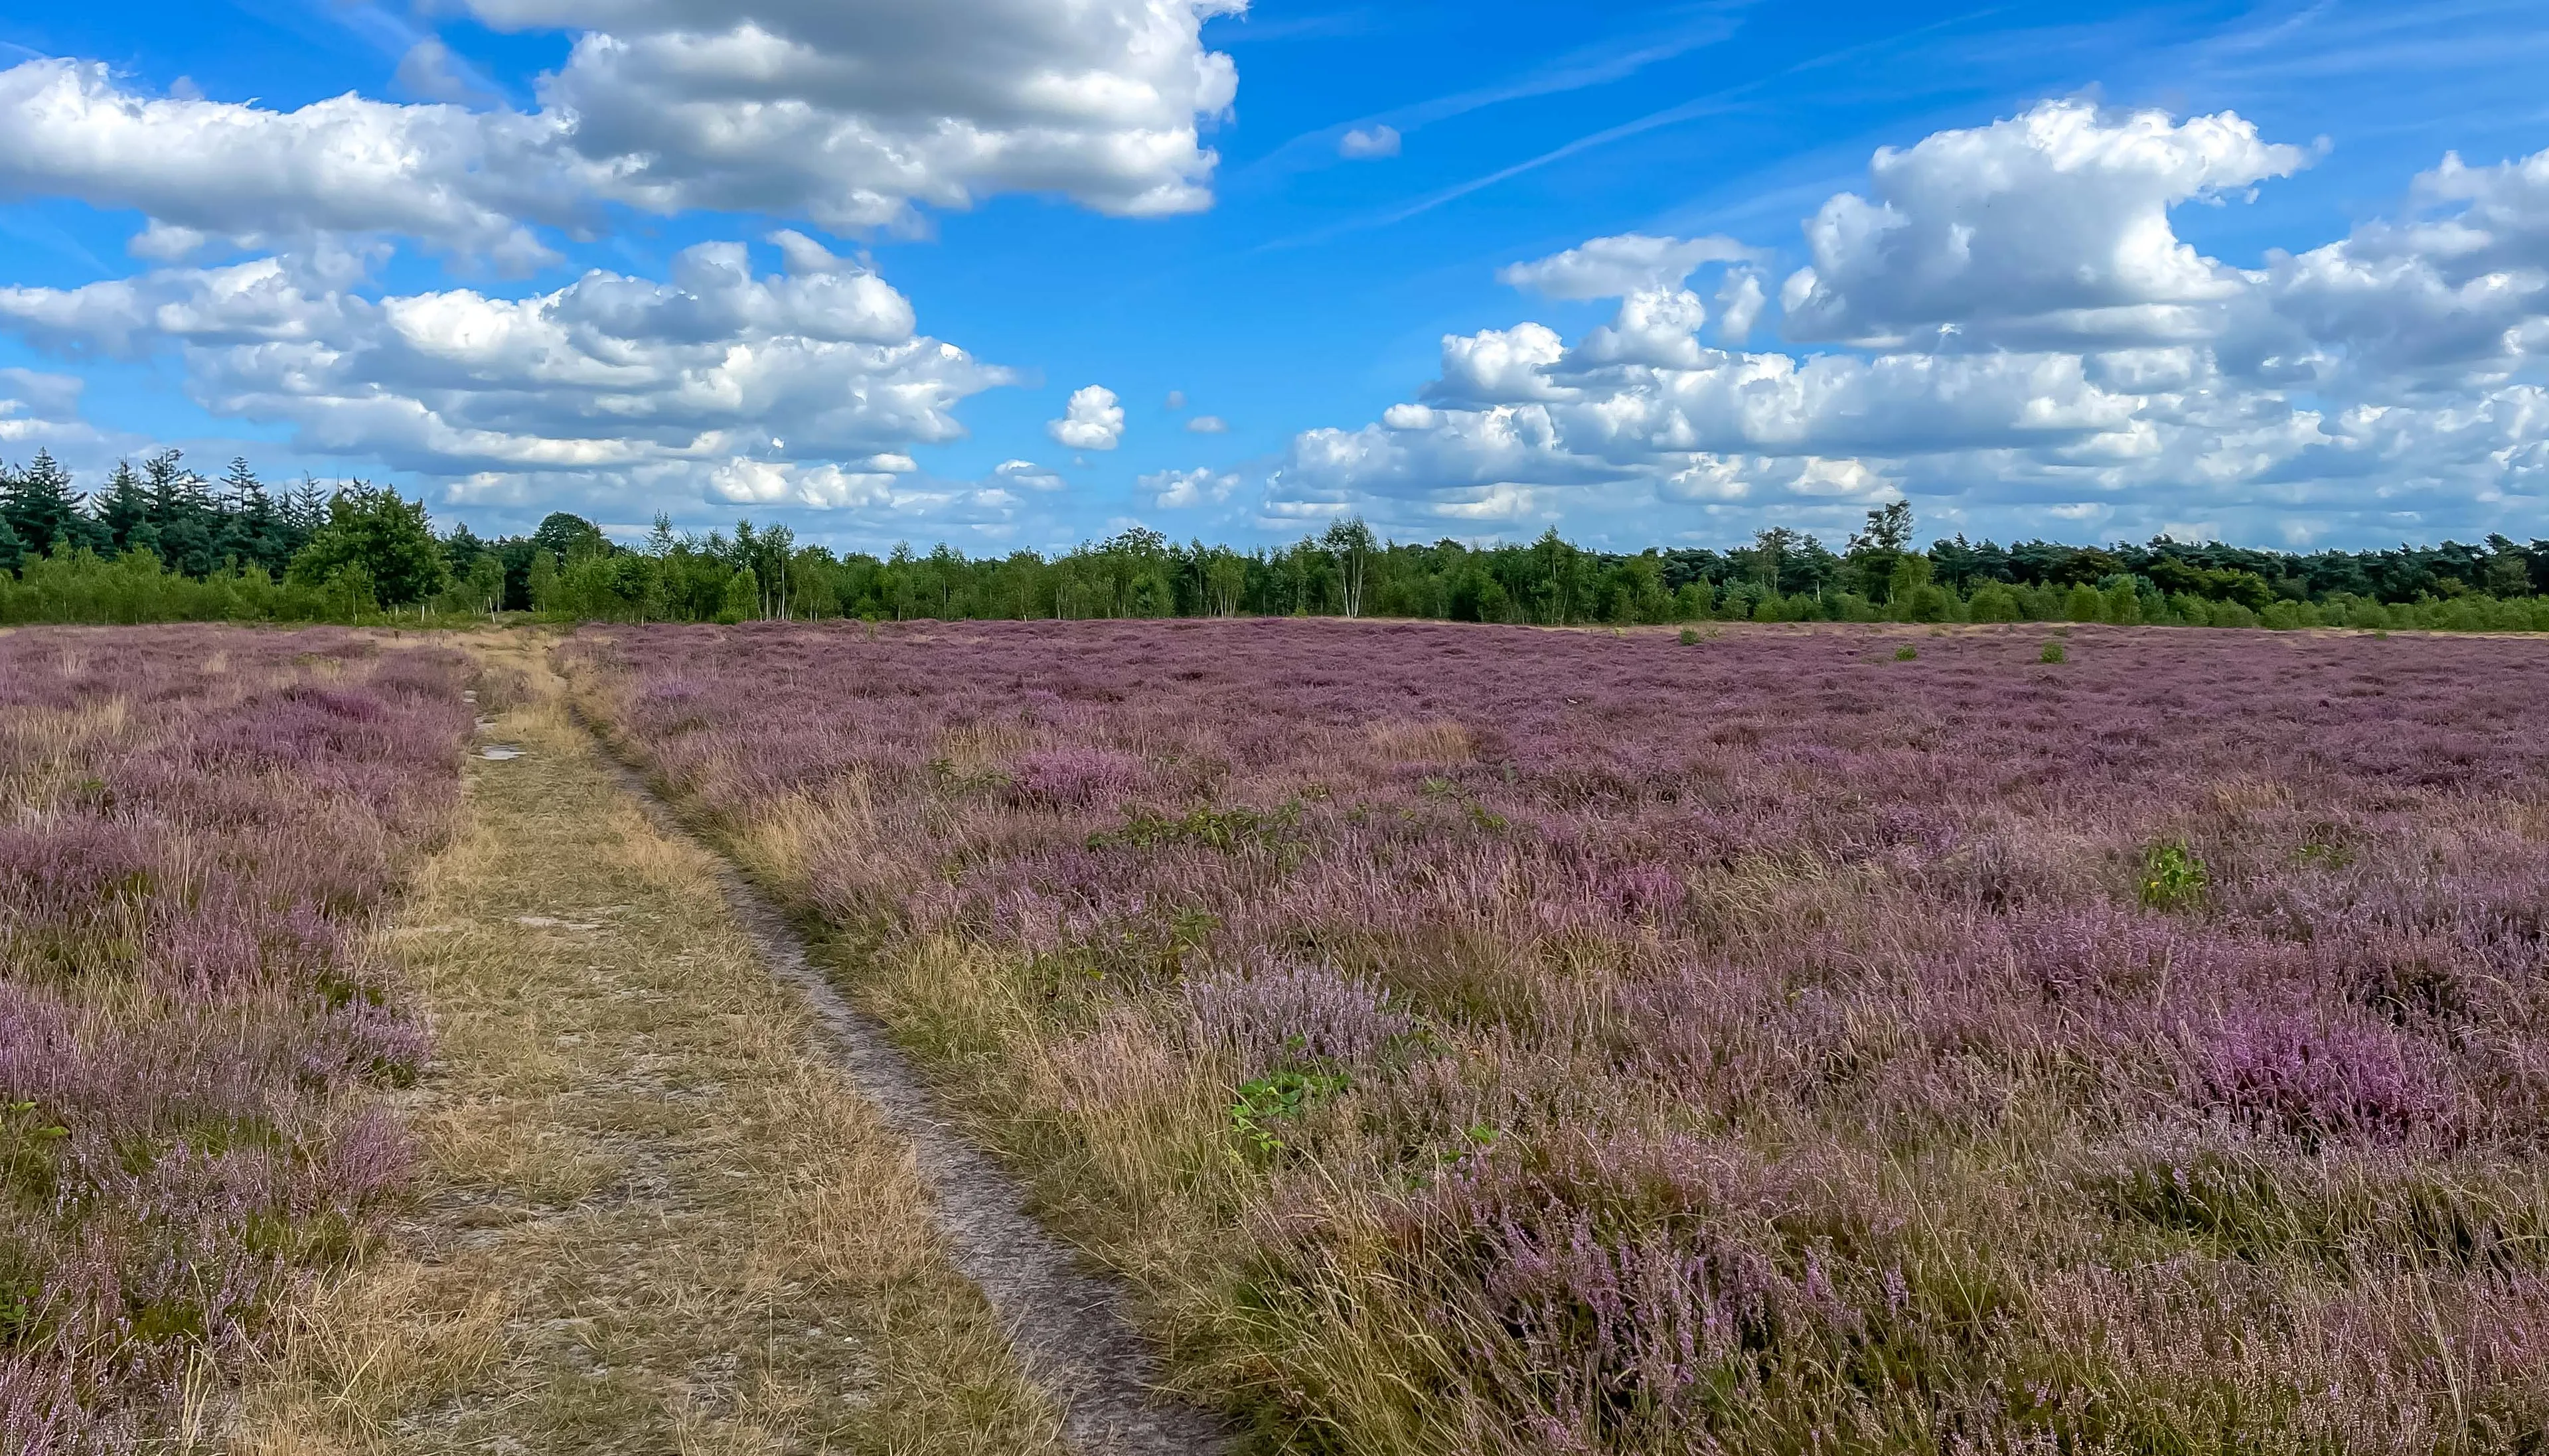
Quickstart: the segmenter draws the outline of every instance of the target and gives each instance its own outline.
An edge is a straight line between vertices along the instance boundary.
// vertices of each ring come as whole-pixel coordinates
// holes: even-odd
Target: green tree
[[[503,563],[492,553],[482,553],[474,558],[456,590],[465,592],[471,610],[492,614],[502,609],[506,589],[506,573]]]
[[[1868,511],[1864,528],[1850,537],[1844,559],[1853,582],[1868,599],[1882,603],[1891,599],[1897,569],[1908,555],[1915,520],[1908,501],[1897,500]]]
[[[219,564],[215,549],[220,516],[203,477],[183,466],[181,450],[167,449],[145,460],[142,473],[149,500],[149,522],[156,535],[156,548],[169,570],[193,577],[207,577]]]
[[[150,499],[128,461],[119,461],[96,506],[96,518],[105,535],[108,548],[117,553],[139,548],[157,551],[157,533],[150,521]]]
[[[757,580],[749,570],[737,569],[728,579],[715,620],[725,624],[733,624],[754,618],[760,606],[760,589]]]
[[[75,548],[94,544],[94,525],[80,509],[82,497],[71,489],[71,477],[42,448],[27,468],[10,476],[0,491],[0,519],[9,523],[26,550],[50,556],[62,543]]]
[[[222,554],[251,564],[271,574],[283,571],[299,542],[287,542],[281,515],[274,500],[243,457],[234,457],[224,478],[221,504],[226,523],[217,546]]]
[[[1570,619],[1579,551],[1560,537],[1556,526],[1552,524],[1531,548],[1535,589],[1543,599],[1543,621],[1553,624],[1564,624]]]
[[[292,560],[289,578],[298,583],[317,587],[341,579],[349,568],[358,568],[381,604],[403,606],[443,592],[450,578],[438,543],[432,535],[423,500],[407,502],[388,487],[374,489],[358,481],[339,491],[329,503],[329,519]]]
[[[530,610],[552,613],[562,606],[560,591],[561,579],[557,558],[547,550],[531,545],[525,574],[524,598]]]
[[[582,517],[566,512],[552,512],[543,518],[532,534],[531,541],[557,558],[561,564],[581,554],[608,554],[612,544],[596,524]]]
[[[1321,536],[1321,545],[1336,563],[1341,608],[1345,617],[1354,618],[1363,614],[1369,569],[1377,545],[1373,533],[1360,515],[1334,521]]]
[[[284,559],[287,563],[329,519],[329,494],[306,474],[303,482],[286,496],[279,511],[282,523],[282,540],[285,547]]]

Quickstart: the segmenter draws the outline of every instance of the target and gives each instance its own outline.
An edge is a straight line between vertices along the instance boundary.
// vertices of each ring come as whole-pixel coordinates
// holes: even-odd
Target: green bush
[[[2023,616],[2020,600],[2010,589],[1998,583],[1987,583],[1977,589],[1969,600],[1968,613],[1970,620],[1979,623],[2001,623],[2021,621]]]
[[[2200,899],[2210,885],[2209,867],[2182,842],[2169,842],[2154,846],[2145,852],[2139,896],[2143,904],[2156,908],[2173,908]]]

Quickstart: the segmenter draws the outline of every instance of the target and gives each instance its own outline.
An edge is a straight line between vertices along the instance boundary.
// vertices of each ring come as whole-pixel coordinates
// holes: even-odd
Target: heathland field
[[[1046,1217],[1131,1280],[1185,1391],[1248,1414],[1272,1443],[1352,1452],[2016,1450],[2427,1452],[2533,1449],[2549,1430],[2549,1195],[2537,1161],[2549,1121],[2549,655],[2533,642],[2109,630],[1747,630],[1702,637],[1271,620],[1234,623],[587,631],[567,651],[584,702],[765,881],[832,930],[854,995],[928,1062],[974,1132],[1028,1171]]]
[[[1119,1280],[1171,1400],[1223,1412],[1242,1450],[1303,1453],[2515,1452],[2549,1442],[2549,646],[2530,640],[2124,628],[1767,626],[1617,631],[1278,620],[609,628],[433,635],[153,628],[0,635],[0,1451],[980,1452],[1214,1450],[1198,1423],[1092,1437],[1086,1384],[980,1230],[999,1192],[930,1149],[864,1052],[735,920],[713,849],[794,914],[821,968],[913,1063],[944,1117],[1014,1175],[1036,1220]],[[709,850],[653,817],[605,753],[633,766]]]
[[[23,1454],[126,1449],[201,1413],[208,1380],[269,1343],[307,1271],[342,1261],[375,1228],[406,1172],[406,1138],[376,1093],[414,1078],[426,1052],[426,1033],[394,965],[369,936],[405,872],[448,823],[457,797],[456,764],[471,723],[463,659],[443,646],[389,652],[351,632],[256,633],[217,627],[0,634],[0,1450]]]

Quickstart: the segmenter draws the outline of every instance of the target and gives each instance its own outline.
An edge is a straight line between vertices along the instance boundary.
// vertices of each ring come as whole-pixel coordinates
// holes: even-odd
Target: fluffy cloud
[[[1501,283],[1558,300],[1590,300],[1621,297],[1638,291],[1678,289],[1693,271],[1710,262],[1740,262],[1754,256],[1754,250],[1722,235],[1687,239],[1632,233],[1596,238],[1552,256],[1504,267],[1497,275]]]
[[[1220,416],[1208,414],[1200,414],[1189,419],[1184,428],[1189,432],[1203,434],[1217,434],[1226,433],[1229,428],[1228,423]]]
[[[609,182],[608,175],[561,152],[559,118],[474,113],[447,105],[399,106],[344,96],[286,112],[195,99],[142,97],[122,89],[100,63],[34,59],[0,72],[0,194],[68,196],[98,207],[139,210],[151,221],[134,246],[142,255],[174,259],[215,236],[247,245],[301,238],[316,232],[394,232],[525,266],[554,257],[522,224],[567,222],[574,200]]]
[[[1214,472],[1206,467],[1180,471],[1174,470],[1137,477],[1136,487],[1150,497],[1154,504],[1162,508],[1187,508],[1227,500],[1241,482],[1236,474]]]
[[[173,348],[198,402],[218,414],[295,424],[301,449],[365,458],[456,483],[478,499],[561,481],[830,508],[891,502],[913,467],[903,448],[960,435],[953,409],[964,398],[1011,379],[953,346],[915,333],[910,304],[880,279],[799,238],[783,236],[789,270],[757,276],[741,243],[706,243],[679,253],[663,283],[597,271],[555,292],[509,300],[465,289],[374,298],[360,291],[359,264],[340,255],[270,257],[219,268],[172,268],[77,289],[0,289],[0,323],[47,347],[136,356]]]
[[[1125,413],[1112,391],[1092,385],[1075,391],[1068,401],[1063,417],[1047,422],[1047,433],[1057,442],[1073,449],[1106,451],[1117,448],[1125,425]]]
[[[2549,483],[2549,400],[2537,368],[2549,345],[2549,153],[2486,168],[2448,159],[2412,186],[2412,215],[2245,270],[2202,255],[2173,232],[2170,208],[2246,189],[2310,160],[2230,114],[2187,120],[2051,102],[2011,120],[1877,153],[1868,196],[1837,196],[1806,223],[1812,261],[1781,290],[1787,334],[1842,346],[1805,354],[1741,348],[1769,305],[1752,252],[1722,240],[1611,237],[1504,271],[1505,281],[1558,298],[1619,297],[1615,317],[1572,341],[1535,321],[1444,339],[1439,377],[1370,426],[1301,433],[1269,483],[1270,521],[1358,508],[1404,529],[1524,530],[1561,510],[1589,524],[1607,510],[1646,536],[1657,505],[1841,526],[1869,500],[1913,494],[1935,524],[2038,531],[2046,514],[2086,529],[2352,530],[2424,536],[2440,529],[2532,528]],[[1702,340],[1711,310],[1682,283],[1708,261],[1726,261],[1715,347]]]
[[[1044,492],[1063,490],[1066,484],[1060,476],[1032,462],[1022,459],[1011,459],[1000,464],[993,472],[993,481],[1001,486]]]
[[[2192,336],[2243,286],[2241,276],[2175,237],[2167,212],[2183,202],[2244,189],[2302,167],[2309,152],[2261,140],[2253,125],[2230,113],[2178,122],[2149,110],[2111,118],[2080,102],[2050,102],[1985,128],[1938,132],[1907,149],[1880,148],[1870,166],[1873,201],[1850,192],[1835,197],[1806,225],[1814,264],[1789,278],[1784,291],[1790,336],[1888,345],[1934,341],[1942,331],[1989,344],[2126,343]]]
[[[1385,125],[1377,125],[1370,128],[1350,130],[1340,137],[1338,149],[1341,156],[1350,159],[1373,159],[1397,156],[1402,149],[1402,136],[1396,129]]]
[[[562,68],[542,78],[537,112],[387,104],[347,95],[294,110],[134,93],[96,62],[35,59],[0,72],[0,194],[64,196],[146,215],[142,254],[172,260],[211,238],[270,246],[319,232],[401,234],[522,267],[553,260],[525,225],[589,223],[596,204],[617,203],[666,214],[702,208],[795,215],[837,229],[912,225],[915,204],[955,209],[1002,191],[1056,194],[1111,215],[1152,216],[1205,208],[1216,155],[1200,141],[1200,126],[1228,112],[1237,86],[1230,57],[1202,46],[1202,22],[1243,8],[1244,0],[1089,0],[1064,8],[1039,0],[469,0],[476,19],[502,30],[566,30],[578,36]],[[459,95],[448,51],[429,42],[401,66],[402,85],[422,95]]]
[[[80,417],[79,407],[83,384],[76,378],[11,367],[0,369],[0,458],[22,461],[43,449],[61,457],[86,461],[106,437]]]

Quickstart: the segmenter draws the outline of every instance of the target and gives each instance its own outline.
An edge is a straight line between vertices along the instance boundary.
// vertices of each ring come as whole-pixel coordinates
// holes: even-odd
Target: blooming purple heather
[[[1687,645],[1667,634],[1268,621],[589,630],[570,651],[590,693],[670,781],[869,950],[870,996],[1066,1207],[1097,1208],[1081,1229],[1151,1285],[1198,1385],[1352,1451],[2250,1450],[2426,1452],[2523,1449],[2549,1424],[2549,643],[2081,627],[2049,664],[2037,632],[1979,629],[1922,638],[1914,661],[1859,629],[1749,629]],[[941,968],[961,962],[1005,989],[961,992]],[[1169,1065],[1220,1091],[1181,1101]]]
[[[458,748],[470,725],[460,658],[440,648],[390,650],[343,632],[270,633],[192,627],[129,631],[24,630],[0,636],[0,1447],[14,1456],[142,1448],[159,1434],[192,1360],[232,1366],[269,1333],[279,1301],[311,1270],[342,1257],[365,1235],[402,1177],[407,1142],[366,1089],[413,1075],[425,1054],[423,1028],[365,940],[405,864],[442,825],[456,795]]]

